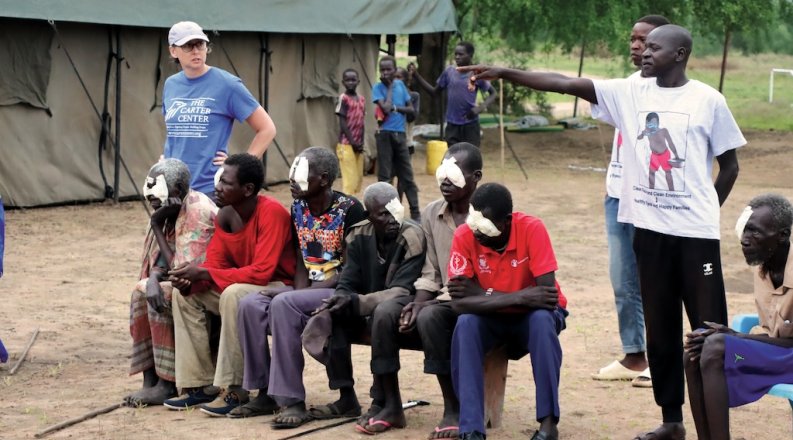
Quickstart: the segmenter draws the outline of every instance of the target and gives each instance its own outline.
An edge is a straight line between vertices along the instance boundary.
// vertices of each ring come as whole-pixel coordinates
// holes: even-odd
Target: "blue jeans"
[[[606,196],[604,204],[605,208],[605,220],[607,232],[609,260],[609,275],[614,292],[620,336],[624,354],[637,353],[646,351],[644,316],[635,255],[633,250],[634,226],[630,224],[618,222],[617,217],[619,206],[619,199]]]
[[[566,311],[558,307],[554,310],[537,309],[524,314],[513,314],[499,313],[488,315],[464,314],[459,316],[452,336],[452,380],[460,405],[459,431],[461,434],[475,432],[485,433],[484,414],[484,372],[483,365],[486,355],[492,348],[506,343],[510,351],[516,350],[524,354],[528,352],[530,356],[536,391],[535,396],[536,420],[540,421],[548,416],[553,416],[557,423],[560,417],[558,388],[559,384],[562,353],[558,335],[565,327]]]

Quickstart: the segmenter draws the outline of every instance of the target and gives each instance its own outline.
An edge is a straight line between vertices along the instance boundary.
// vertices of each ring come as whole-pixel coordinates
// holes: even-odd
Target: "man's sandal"
[[[310,408],[307,412],[315,419],[320,420],[324,420],[342,418],[349,418],[361,416],[361,407],[359,406],[354,407],[344,412],[339,408],[335,402]]]

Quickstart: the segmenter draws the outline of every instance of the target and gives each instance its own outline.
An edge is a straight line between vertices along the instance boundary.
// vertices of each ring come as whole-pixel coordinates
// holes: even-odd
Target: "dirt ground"
[[[136,201],[115,206],[106,204],[9,211],[7,215],[5,274],[0,283],[0,335],[13,357],[0,368],[0,438],[30,438],[45,427],[114,403],[140,386],[141,377],[127,375],[130,340],[128,329],[129,294],[138,273],[138,261],[146,224],[146,213]],[[559,428],[562,439],[625,439],[657,425],[660,415],[649,389],[632,388],[629,382],[595,382],[589,375],[621,355],[612,294],[608,279],[603,213],[604,174],[592,169],[606,166],[612,130],[604,126],[597,130],[507,135],[529,177],[525,179],[508,149],[502,169],[497,131],[485,132],[485,180],[503,182],[512,190],[516,209],[540,216],[548,226],[560,265],[557,277],[569,300],[568,328],[560,336],[564,353],[561,387],[562,416]],[[793,197],[793,182],[787,173],[793,158],[791,133],[749,132],[749,145],[738,152],[742,171],[731,196],[722,209],[722,255],[731,315],[754,311],[750,273],[743,262],[733,230],[734,221],[752,195],[771,190]],[[270,431],[269,417],[235,420],[209,418],[198,411],[172,412],[161,407],[120,409],[50,435],[49,438],[151,439],[232,438],[280,439],[296,432]],[[435,379],[422,373],[420,353],[403,352],[401,374],[403,399],[427,399],[432,405],[407,411],[408,428],[380,435],[384,439],[423,439],[441,417],[442,401]],[[494,439],[528,438],[536,427],[534,420],[534,389],[529,358],[510,363],[503,427],[487,433]],[[766,396],[758,402],[731,411],[733,433],[736,438],[755,439],[791,438],[791,414],[787,401]],[[309,359],[305,376],[309,405],[333,401],[322,367]],[[368,348],[354,347],[357,387],[363,405],[369,404],[367,393],[371,380]],[[440,196],[432,177],[424,173],[425,156],[420,149],[414,157],[422,205]],[[305,438],[354,439],[365,438],[347,425],[311,434]],[[42,330],[27,360],[13,377],[7,373],[36,328]],[[284,203],[290,198],[285,185],[269,192]],[[686,406],[685,415],[690,438],[696,438],[690,412]],[[321,426],[322,422],[313,422],[300,430]]]

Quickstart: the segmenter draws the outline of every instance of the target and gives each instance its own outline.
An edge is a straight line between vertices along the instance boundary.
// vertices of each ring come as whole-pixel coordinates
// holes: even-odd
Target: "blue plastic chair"
[[[742,333],[749,333],[750,329],[759,324],[759,317],[755,314],[739,314],[733,318],[731,327],[735,330]],[[793,384],[777,384],[769,390],[767,394],[783,398],[788,399],[793,411]]]

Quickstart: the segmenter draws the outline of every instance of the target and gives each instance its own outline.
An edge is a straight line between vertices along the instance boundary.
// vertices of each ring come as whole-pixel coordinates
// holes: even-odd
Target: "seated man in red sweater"
[[[164,406],[174,409],[183,409],[201,404],[200,410],[212,416],[224,416],[234,408],[248,401],[247,392],[241,388],[243,376],[243,358],[237,328],[237,310],[240,299],[250,293],[292,282],[296,263],[292,241],[290,215],[278,201],[258,194],[264,179],[264,171],[260,160],[250,154],[237,154],[229,157],[225,162],[215,188],[217,203],[221,208],[215,221],[215,234],[209,244],[205,261],[202,265],[186,264],[169,271],[172,281],[182,294],[173,297],[176,351],[176,385],[185,391],[182,396],[164,402]],[[214,372],[206,325],[205,310],[221,316],[221,333],[216,367]]]

